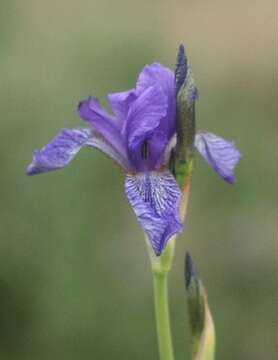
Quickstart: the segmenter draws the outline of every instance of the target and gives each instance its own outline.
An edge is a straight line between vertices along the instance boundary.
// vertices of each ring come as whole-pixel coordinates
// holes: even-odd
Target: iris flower
[[[43,148],[34,152],[33,159],[27,170],[28,176],[63,168],[69,164],[81,149],[86,146],[97,148],[117,162],[126,173],[125,182],[125,192],[141,226],[146,234],[157,257],[161,254],[171,236],[182,231],[183,227],[180,215],[181,190],[176,180],[174,172],[170,170],[169,161],[171,152],[175,147],[177,138],[176,89],[180,84],[176,84],[174,72],[159,63],[154,63],[143,68],[133,89],[108,95],[108,100],[112,109],[112,113],[108,112],[100,103],[96,97],[91,96],[79,103],[78,108],[79,117],[87,123],[87,128],[79,128],[63,129]],[[233,143],[209,132],[201,131],[194,134],[194,145],[211,167],[227,182],[233,183],[235,179],[234,169],[240,157],[240,153]],[[185,74],[189,106],[193,106],[197,98],[197,92],[189,65],[184,54]]]

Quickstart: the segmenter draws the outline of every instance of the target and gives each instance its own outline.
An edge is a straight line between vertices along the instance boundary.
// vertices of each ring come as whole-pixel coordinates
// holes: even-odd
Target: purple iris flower
[[[182,231],[183,227],[179,212],[181,197],[181,191],[174,176],[168,166],[170,154],[176,143],[176,88],[174,72],[160,64],[155,63],[144,67],[138,78],[135,88],[122,92],[109,94],[108,99],[112,109],[112,114],[103,108],[96,97],[90,97],[80,102],[78,112],[81,118],[87,123],[88,127],[84,128],[63,129],[43,148],[34,152],[32,163],[27,167],[27,174],[31,175],[63,168],[72,160],[82,147],[89,146],[96,148],[108,155],[120,165],[126,171],[125,191],[129,201],[156,255],[160,255],[171,236]],[[223,178],[230,183],[234,182],[234,169],[240,157],[240,153],[233,143],[208,132],[198,132],[195,136],[195,146],[211,167]],[[194,103],[198,94],[195,85],[189,88],[191,98]]]

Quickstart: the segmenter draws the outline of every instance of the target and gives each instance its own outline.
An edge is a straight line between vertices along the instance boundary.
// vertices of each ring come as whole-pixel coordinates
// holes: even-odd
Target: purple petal
[[[129,153],[129,157],[130,161],[135,169],[140,172],[145,171],[157,170],[161,168],[165,162],[164,163],[165,155],[165,150],[167,146],[167,138],[165,134],[157,129],[143,139],[144,140],[135,147],[130,149]],[[143,156],[145,150],[147,153],[147,157]],[[147,148],[144,149],[145,145]]]
[[[161,119],[165,116],[167,109],[166,99],[164,95],[161,90],[154,87],[150,87],[140,94],[140,95],[132,104],[129,110],[128,117],[128,143],[129,147],[134,148],[146,137],[154,130],[157,128],[160,123]]]
[[[167,139],[165,133],[157,130],[163,118],[165,117],[167,109],[167,102],[165,97],[159,88],[151,87],[143,92],[131,105],[129,110],[127,122],[127,134],[129,155],[132,162],[138,170],[143,170],[144,168],[153,169],[155,164],[163,153]],[[144,141],[148,141],[149,150],[150,156],[145,164],[144,159],[142,159],[141,152],[142,145]]]
[[[235,183],[235,178],[234,169],[241,157],[241,155],[239,151],[233,142],[228,141],[214,134],[207,132],[200,131],[196,134],[195,139],[195,145],[200,153],[214,170],[225,180],[230,183]]]
[[[158,172],[153,170],[152,172],[140,173],[136,175],[127,175],[125,185],[125,190],[130,203],[143,229],[148,236],[153,249],[157,257],[161,254],[171,236],[182,231],[183,226],[180,221],[179,208],[181,193],[179,188],[172,174],[168,171]]]
[[[173,71],[169,69],[158,63],[156,63],[149,65],[145,66],[140,74],[137,82],[136,91],[140,93],[147,88],[151,86],[159,87],[165,96],[167,104],[167,112],[165,121],[161,122],[161,124],[168,135],[168,139],[170,139],[175,131],[175,113],[176,109],[175,96],[175,80]]]
[[[108,99],[111,105],[113,112],[116,116],[118,121],[122,126],[124,122],[125,122],[130,104],[136,97],[134,90],[134,89],[130,90],[116,93],[113,93],[108,95]]]
[[[53,140],[40,150],[36,150],[34,153],[32,163],[27,167],[27,175],[33,175],[58,169],[65,167],[72,160],[82,147],[86,146],[86,145],[94,147],[102,151],[115,161],[121,166],[127,170],[129,167],[128,160],[124,158],[109,144],[97,134],[94,134],[91,129],[85,129],[78,128],[74,129],[62,129]]]
[[[121,134],[119,125],[117,124],[116,119],[107,112],[100,104],[98,100],[94,97],[89,97],[89,98],[79,103],[78,110],[80,117],[84,120],[88,121],[95,130],[102,135],[105,140],[112,145],[112,146],[123,158],[127,157],[125,142]]]
[[[174,72],[169,69],[158,63],[155,63],[150,65],[146,65],[143,69],[138,78],[136,90],[140,92],[151,86],[158,85],[160,86],[165,94],[169,94],[173,93],[173,97],[175,94],[175,87]]]
[[[99,136],[99,134],[95,133],[92,130],[92,135],[93,135],[88,141],[87,145],[98,149],[112,159],[117,163],[124,169],[127,171],[131,168],[131,166],[127,158],[122,157],[105,139]]]
[[[175,100],[175,85],[173,72],[160,64],[146,65],[140,74],[137,82],[136,91],[137,99],[130,106],[131,110],[128,117],[127,130],[129,153],[130,158],[138,171],[153,170],[160,168],[163,162],[164,154],[167,144],[172,137],[175,131],[175,113],[176,109]],[[144,159],[141,154],[144,143],[148,145],[148,158]],[[134,118],[134,106],[138,106],[139,110]]]
[[[28,166],[27,171],[27,175],[34,175],[39,173],[46,172],[54,170],[65,167],[75,156],[83,146],[87,145],[88,140],[91,138],[91,129],[85,129],[77,128],[75,129],[63,129],[58,133],[56,137],[40,150],[36,150],[34,153],[32,163]]]

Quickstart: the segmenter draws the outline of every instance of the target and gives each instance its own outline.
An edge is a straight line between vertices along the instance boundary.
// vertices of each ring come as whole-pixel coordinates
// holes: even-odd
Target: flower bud
[[[187,59],[183,45],[180,45],[177,57],[177,61],[175,73],[176,89],[176,112],[177,134],[177,142],[175,154],[175,174],[180,185],[182,187],[186,176],[190,175],[192,168],[192,162],[194,146],[195,132],[195,102],[198,96],[198,92],[194,82],[193,75]]]
[[[202,283],[197,274],[197,272],[192,259],[189,253],[187,252],[185,262],[185,282],[187,293],[188,310],[189,318],[189,323],[192,340],[192,360],[214,360],[215,344],[215,331],[212,316],[209,308],[206,291]]]

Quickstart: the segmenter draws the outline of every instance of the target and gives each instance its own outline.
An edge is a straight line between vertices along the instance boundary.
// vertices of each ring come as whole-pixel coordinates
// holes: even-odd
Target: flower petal
[[[40,150],[36,150],[34,153],[32,163],[28,166],[27,171],[27,175],[34,175],[39,173],[46,172],[54,170],[65,167],[75,156],[84,145],[86,145],[91,136],[91,129],[86,129],[77,128],[73,129],[62,129],[56,136],[56,137]]]
[[[109,144],[97,134],[94,134],[91,129],[85,129],[78,128],[74,129],[62,129],[53,140],[40,150],[36,150],[34,153],[32,163],[27,167],[27,175],[33,175],[58,169],[65,167],[72,160],[82,147],[87,145],[92,146],[102,151],[124,168],[128,170],[128,160],[124,158]]]
[[[141,89],[143,90],[150,86],[154,86],[155,84],[159,84],[163,89],[163,93],[174,93],[175,87],[174,79],[174,75],[173,71],[162,65],[158,63],[153,63],[153,64],[145,66],[141,72],[138,78],[136,89],[137,91]]]
[[[128,145],[128,152],[130,161],[138,171],[142,171],[146,169],[154,169],[156,164],[162,156],[167,142],[167,138],[164,132],[158,129],[161,122],[165,116],[167,109],[167,102],[164,95],[159,88],[151,87],[143,92],[130,106],[128,116],[126,133]],[[149,155],[146,159],[142,158],[142,146],[144,142],[148,142],[149,150]]]
[[[127,175],[125,185],[125,190],[130,203],[143,229],[148,236],[153,249],[157,257],[161,254],[171,236],[181,231],[183,227],[180,221],[179,211],[179,207],[181,195],[180,190],[172,174],[167,170],[161,172],[155,171],[136,174],[138,175]]]
[[[212,133],[207,132],[203,131],[199,131],[195,137],[195,145],[198,150],[208,163],[217,173],[220,176],[225,180],[230,183],[234,183],[235,181],[234,169],[241,157],[241,155],[239,151],[233,142],[228,141]]]
[[[161,119],[165,116],[167,109],[166,99],[164,95],[159,88],[153,87],[149,87],[134,101],[130,107],[128,115],[128,130],[127,128],[128,136],[128,146],[133,149],[157,128],[160,123]]]
[[[167,113],[166,115],[167,119],[161,123],[169,136],[168,137],[169,140],[171,138],[175,130],[175,113],[176,109],[175,96],[175,80],[173,71],[162,65],[158,63],[153,64],[145,66],[139,76],[137,83],[136,89],[137,93],[141,93],[147,88],[152,86],[159,87],[163,93],[166,98],[167,105]]]
[[[124,169],[127,171],[131,168],[131,166],[127,158],[122,157],[107,141],[98,134],[92,131],[92,136],[88,141],[87,145],[98,149],[112,159],[117,163]]]
[[[111,105],[113,112],[116,116],[118,121],[122,126],[126,119],[130,103],[136,98],[135,92],[134,89],[130,89],[132,90],[122,91],[124,92],[113,93],[108,95],[108,99]]]
[[[117,124],[116,119],[105,110],[100,104],[96,97],[90,97],[89,98],[79,103],[78,110],[80,116],[83,120],[88,121],[95,130],[102,135],[105,140],[112,145],[123,158],[126,158],[126,148],[124,140],[121,135],[120,128]]]

